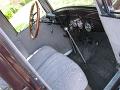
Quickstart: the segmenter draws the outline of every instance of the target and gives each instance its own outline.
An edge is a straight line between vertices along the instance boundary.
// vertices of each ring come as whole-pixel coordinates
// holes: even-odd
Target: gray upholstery
[[[55,53],[57,52],[53,49],[47,46],[43,46],[43,47],[39,49],[37,53],[32,56],[29,60],[30,64],[32,64],[33,67],[37,70],[40,66],[44,64],[47,59],[51,57],[54,53]]]
[[[35,77],[37,77],[37,79],[38,83],[40,81],[45,87],[46,85],[47,90],[53,90],[49,87],[51,86],[48,86],[48,85],[43,79],[36,71],[26,59],[22,54],[16,47],[13,43],[4,32],[0,27],[0,40],[4,41],[7,45],[8,43],[9,48],[11,48],[11,51],[10,51],[13,55],[14,56],[16,57],[18,61],[22,66],[23,68],[24,66],[24,70],[25,69],[29,72],[27,73],[31,73],[29,74]]]
[[[28,28],[18,34],[17,38],[19,39],[22,44],[22,45],[26,50],[28,54],[29,55],[30,55],[36,51],[38,49],[43,46],[47,45],[52,47],[61,53],[65,54],[67,52],[72,49],[71,44],[69,41],[69,38],[64,37],[65,33],[62,28],[58,25],[49,25],[46,23],[41,23],[40,26],[40,31],[37,38],[33,40],[33,39],[30,38],[29,32]],[[51,33],[51,30],[53,30],[53,33]]]
[[[9,86],[0,76],[0,90],[6,90]]]
[[[29,56],[30,55],[36,51],[36,50],[45,45],[48,45],[54,48],[58,51],[64,54],[70,50],[72,49],[71,45],[69,41],[69,38],[64,37],[65,33],[61,27],[59,26],[61,25],[57,25],[51,24],[53,25],[48,25],[48,23],[41,23],[40,26],[40,31],[37,38],[33,40],[33,39],[30,38],[29,32],[29,28],[27,28],[19,33],[17,33],[11,24],[10,24],[1,11],[0,12],[0,26],[11,40],[15,45],[20,52],[22,53],[25,58],[28,58]],[[53,33],[51,33],[51,30],[53,30]]]
[[[20,64],[27,70],[33,75],[39,79],[48,89],[49,90],[53,89],[51,90],[85,90],[88,84],[86,77],[80,67],[67,57],[62,54],[58,53],[57,51],[50,47],[46,46],[43,47],[36,52],[29,60],[29,63],[26,59],[15,46],[7,36],[1,28],[0,31],[0,38],[2,41],[3,39],[5,43],[8,44],[12,51],[11,51],[17,59]]]
[[[88,83],[86,77],[80,67],[75,63],[67,57],[62,54],[59,53],[50,47],[46,46],[45,46],[40,49],[39,50],[29,61],[31,64],[41,76],[50,87],[54,90],[85,90],[86,86],[87,88]]]

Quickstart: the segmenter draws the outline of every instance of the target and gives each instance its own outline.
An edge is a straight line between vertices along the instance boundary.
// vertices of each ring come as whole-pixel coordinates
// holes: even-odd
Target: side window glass
[[[0,9],[5,16],[13,26],[16,30],[18,32],[20,32],[25,29],[28,28],[29,23],[29,19],[30,11],[32,4],[36,1],[34,0],[0,0]],[[46,14],[44,10],[43,9],[39,3],[40,8],[40,12],[41,16],[40,14],[41,17]]]
[[[100,10],[102,15],[106,15],[107,13],[107,9],[105,5],[105,1],[103,0],[96,0]]]
[[[96,0],[101,11],[101,12],[102,15],[106,15],[110,17],[116,18],[120,18],[120,0]]]
[[[112,5],[115,11],[116,10],[120,10],[120,0],[112,0]]]
[[[0,76],[0,90],[13,90],[4,80],[4,78],[3,80]]]
[[[108,8],[110,12],[110,14],[114,16],[115,17],[116,17],[120,18],[120,0],[107,0],[108,6],[109,7],[111,8]]]

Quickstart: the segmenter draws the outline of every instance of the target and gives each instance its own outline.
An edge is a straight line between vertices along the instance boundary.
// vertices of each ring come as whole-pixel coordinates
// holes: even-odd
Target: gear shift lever
[[[64,29],[68,34],[70,39],[74,45],[76,49],[81,57],[84,63],[86,64],[86,61],[84,57],[78,47],[76,43],[70,33],[68,27],[64,27]]]

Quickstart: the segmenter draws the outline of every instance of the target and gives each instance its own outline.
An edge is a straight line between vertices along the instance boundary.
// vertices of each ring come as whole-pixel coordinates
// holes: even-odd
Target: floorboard
[[[115,74],[117,70],[116,67],[116,62],[111,46],[107,37],[105,33],[103,32],[95,32],[97,33],[93,32],[95,33],[90,33],[81,35],[76,41],[78,46],[79,46],[79,48],[83,55],[87,63],[85,65],[83,62],[79,55],[80,54],[76,54],[72,53],[69,57],[73,59],[74,60],[78,63],[85,73],[89,82],[89,84],[92,88],[92,90],[103,90],[103,89],[108,83]]]

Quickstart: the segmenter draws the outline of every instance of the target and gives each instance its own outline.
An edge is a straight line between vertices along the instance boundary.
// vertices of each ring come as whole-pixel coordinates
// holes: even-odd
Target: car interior
[[[31,13],[33,8],[36,3],[37,6],[37,19],[36,23],[32,21],[34,17],[30,16],[29,27],[25,29],[19,33],[17,33],[12,25],[0,10],[0,62],[2,61],[1,57],[2,50],[6,49],[6,52],[9,52],[11,59],[10,58],[9,63],[13,56],[16,63],[17,61],[24,72],[26,70],[29,75],[34,76],[36,81],[38,80],[43,88],[41,89],[33,89],[34,90],[119,90],[120,88],[120,70],[119,72],[120,52],[119,54],[120,46],[119,42],[120,38],[119,34],[120,30],[117,28],[120,27],[119,23],[119,17],[118,13],[116,14],[118,10],[117,5],[118,4],[114,5],[115,10],[115,14],[113,16],[113,9],[108,8],[110,4],[105,2],[112,0],[96,0],[96,7],[90,6],[74,6],[64,7],[54,10],[51,12],[47,12],[46,15],[40,18],[39,7],[38,3],[42,4],[42,5],[46,12],[52,9],[47,1],[48,0],[42,1],[44,0],[39,0],[35,2],[31,8]],[[15,83],[10,86],[6,84],[3,80],[0,80],[0,83],[5,85],[0,86],[2,90],[12,90],[10,89],[4,89],[10,87],[16,90],[27,90],[27,89],[12,87],[17,85]],[[23,83],[22,85],[18,87],[24,87]],[[113,29],[116,30],[113,33]],[[114,27],[117,25],[118,27]],[[3,78],[4,80],[4,75]],[[33,90],[29,89],[28,90]]]

